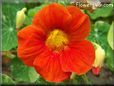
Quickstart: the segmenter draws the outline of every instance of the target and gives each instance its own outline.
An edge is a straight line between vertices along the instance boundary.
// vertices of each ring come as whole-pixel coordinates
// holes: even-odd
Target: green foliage
[[[29,9],[28,12],[28,16],[32,17],[44,6],[46,5],[42,5],[37,7],[36,7],[32,9]]]
[[[71,2],[68,0],[57,0],[57,2],[63,5],[67,5]]]
[[[2,14],[2,22],[3,20],[2,27],[2,51],[6,51],[11,50],[11,49],[16,47],[17,45],[17,34],[15,26],[15,22],[16,18],[15,20],[16,16],[16,12],[22,8],[23,6],[24,8],[24,4],[22,3],[23,4],[15,3],[3,3],[2,11],[3,9]]]
[[[46,3],[55,3],[53,2],[59,3],[65,5],[70,3],[70,0],[37,0],[37,2],[39,2],[43,4]],[[31,1],[32,1],[33,0],[31,0]]]
[[[46,6],[44,4],[39,6],[28,10],[27,15],[25,21],[25,25],[30,25],[32,22],[32,20],[35,14],[44,6]]]
[[[109,47],[108,44],[107,36],[110,26],[111,25],[106,22],[102,21],[97,21],[97,23],[96,21],[94,25],[92,25],[92,29],[89,37],[87,38],[90,40],[99,44],[101,44],[99,45],[103,47],[103,49],[105,49],[106,54],[105,58],[106,57],[105,61],[106,67],[112,71],[114,71],[114,63],[113,65],[114,61],[113,54],[114,51],[110,49],[110,45]]]
[[[1,83],[4,84],[8,84],[6,85],[11,84],[15,84],[15,83],[12,79],[12,78],[5,74],[0,74],[0,79],[2,80]]]
[[[105,64],[107,68],[111,70],[113,73],[114,71],[114,50],[112,50],[109,46],[106,51],[106,60]]]
[[[75,76],[73,80],[72,81],[73,84],[76,85],[88,84],[88,85],[92,84],[90,79],[89,78],[86,74],[84,75],[80,75],[80,76],[75,74]]]
[[[21,62],[18,58],[14,58],[11,63],[11,72],[13,77],[14,77],[17,82],[25,82],[32,83],[36,81],[39,77],[39,76],[34,69],[35,68],[28,67]]]
[[[99,44],[106,50],[107,48],[107,43],[108,45],[107,38],[107,33],[109,29],[110,25],[106,22],[102,21],[97,21],[97,23],[96,21],[94,25],[92,25],[90,36],[89,35],[88,39]]]
[[[111,3],[114,4],[114,0],[111,0]]]
[[[114,38],[113,40],[114,32],[114,26],[113,28],[114,24],[114,21],[113,21],[108,32],[108,34],[107,39],[110,46],[114,51]]]
[[[106,7],[103,6],[103,7],[97,9],[92,13],[91,13],[88,11],[87,13],[89,14],[90,18],[94,20],[101,17],[105,18],[103,17],[108,17],[112,15],[113,9],[113,7],[112,6]]]
[[[35,84],[38,85],[55,85],[55,83],[52,83],[45,80],[41,77],[40,77],[36,80]]]

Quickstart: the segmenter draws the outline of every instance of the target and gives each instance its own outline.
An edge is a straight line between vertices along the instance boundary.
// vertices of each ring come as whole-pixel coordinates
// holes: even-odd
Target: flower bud
[[[95,43],[94,44],[96,48],[95,51],[95,58],[92,71],[95,75],[98,75],[100,71],[100,69],[103,65],[103,64],[105,57],[105,53],[104,49],[101,49],[103,48],[99,45]]]
[[[70,79],[74,79],[76,75],[73,71],[70,77]]]
[[[101,68],[99,67],[93,67],[92,69],[92,73],[95,75],[99,75]]]
[[[24,8],[23,9],[17,12],[16,17],[16,28],[20,28],[23,24],[26,16],[25,13],[25,11],[28,9]]]

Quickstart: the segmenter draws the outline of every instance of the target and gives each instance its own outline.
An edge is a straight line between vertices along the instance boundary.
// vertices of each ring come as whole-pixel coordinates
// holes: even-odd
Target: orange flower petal
[[[67,9],[63,6],[59,4],[53,3],[55,4],[51,4],[47,6],[42,9],[37,13],[36,14],[33,19],[33,25],[34,23],[37,27],[38,25],[43,26],[41,27],[47,31],[54,29],[63,29],[66,24],[67,26],[67,23],[71,20],[71,16]]]
[[[85,41],[74,43],[72,43],[69,48],[65,49],[62,53],[60,58],[61,66],[62,64],[62,69],[67,72],[74,72],[79,75],[83,74],[90,70],[92,67],[94,60],[94,58],[95,54],[93,45],[88,41],[87,41],[83,40]]]
[[[35,26],[31,25],[29,26],[28,26],[18,32],[18,46],[17,53],[20,59],[21,59],[25,62],[24,63],[30,66],[32,66],[34,60],[39,53],[42,52],[44,45],[43,41],[45,40],[45,36],[43,32],[40,28],[37,27],[37,29]]]
[[[84,39],[89,35],[90,29],[90,22],[89,18],[86,14],[82,13],[80,9],[74,6],[68,6],[67,8],[69,12],[72,16],[71,24],[70,22],[69,25],[67,33],[68,32],[69,32],[70,38],[68,38],[72,41],[78,41]]]
[[[53,82],[60,82],[64,80],[69,78],[71,73],[67,72],[63,72],[63,69],[62,71],[59,59],[59,55],[56,53],[54,53],[48,50],[48,49],[44,49],[46,50],[35,59],[34,64],[36,70],[42,77],[48,81]]]

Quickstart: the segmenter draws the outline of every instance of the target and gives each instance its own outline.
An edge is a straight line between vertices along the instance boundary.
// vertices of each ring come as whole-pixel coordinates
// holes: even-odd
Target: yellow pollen
[[[68,40],[67,36],[63,31],[56,29],[50,32],[46,41],[46,45],[50,48],[56,51],[60,51],[63,47],[64,49],[64,46],[68,44]]]

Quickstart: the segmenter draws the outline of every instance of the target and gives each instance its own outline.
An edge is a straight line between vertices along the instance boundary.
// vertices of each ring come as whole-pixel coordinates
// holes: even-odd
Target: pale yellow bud
[[[94,62],[93,67],[97,67],[101,68],[103,65],[103,64],[105,57],[105,53],[104,49],[101,49],[103,48],[99,45],[95,43],[93,43],[95,46],[96,47],[95,52],[95,58]]]
[[[72,72],[71,77],[70,75],[70,79],[74,79],[76,75],[76,73]]]
[[[28,9],[24,8],[23,9],[17,12],[16,17],[16,28],[20,28],[23,24],[26,16],[25,13],[25,11]]]

